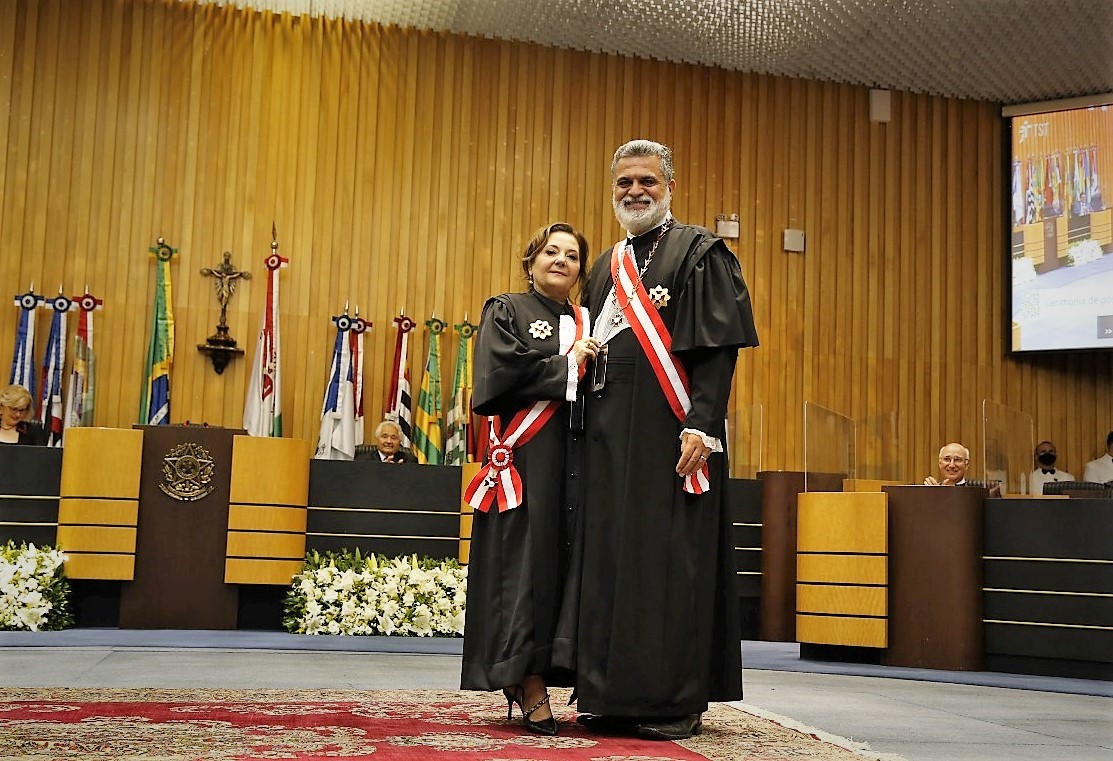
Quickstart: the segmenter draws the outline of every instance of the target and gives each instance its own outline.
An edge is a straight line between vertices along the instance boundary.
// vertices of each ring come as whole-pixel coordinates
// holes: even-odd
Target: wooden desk
[[[889,619],[888,646],[882,661],[887,665],[954,670],[980,670],[982,666],[982,569],[983,505],[988,491],[971,487],[889,486],[883,488],[888,495],[889,565]]]

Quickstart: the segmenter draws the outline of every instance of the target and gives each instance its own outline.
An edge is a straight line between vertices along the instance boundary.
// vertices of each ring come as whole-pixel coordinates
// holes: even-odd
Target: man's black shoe
[[[605,734],[634,734],[636,728],[640,719],[636,717],[586,714],[578,714],[576,719],[577,723],[594,732]]]
[[[653,740],[677,740],[686,739],[701,733],[702,726],[701,715],[697,713],[686,716],[648,721],[643,722],[637,725],[636,734],[640,737]]]

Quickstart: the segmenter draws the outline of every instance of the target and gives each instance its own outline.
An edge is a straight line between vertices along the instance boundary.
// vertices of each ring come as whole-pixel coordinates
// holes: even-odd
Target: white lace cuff
[[[576,398],[579,379],[579,367],[572,353],[570,351],[567,355],[568,361],[568,371],[566,383],[565,401],[574,402]]]
[[[682,439],[684,435],[689,433],[698,435],[702,440],[704,445],[710,448],[714,452],[723,452],[722,444],[720,440],[710,436],[696,429],[686,428],[681,431],[680,437]]]

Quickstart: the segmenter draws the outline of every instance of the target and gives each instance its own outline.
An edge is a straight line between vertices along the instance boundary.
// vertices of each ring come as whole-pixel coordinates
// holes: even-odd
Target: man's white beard
[[[648,208],[643,211],[632,211],[627,208],[622,201],[612,200],[615,216],[618,221],[631,235],[636,236],[654,229],[664,221],[669,212],[671,204],[671,191],[667,190],[664,197],[660,202],[649,197],[650,204]]]

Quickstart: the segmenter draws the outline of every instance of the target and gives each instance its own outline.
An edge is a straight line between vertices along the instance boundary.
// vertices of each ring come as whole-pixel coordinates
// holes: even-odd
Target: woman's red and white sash
[[[691,407],[689,379],[683,366],[671,352],[671,335],[641,283],[632,247],[627,241],[620,241],[612,248],[611,271],[619,306],[645,354],[674,415],[683,423]],[[705,460],[698,470],[684,478],[683,490],[692,494],[701,494],[710,491],[709,469]]]
[[[465,501],[477,511],[488,512],[492,504],[497,501],[500,512],[516,508],[523,502],[522,478],[513,464],[513,449],[526,443],[547,424],[563,402],[557,400],[541,400],[516,414],[501,432],[496,418],[490,417],[490,439],[487,456],[487,462],[471,481],[464,494]],[[590,321],[588,310],[583,307],[573,306],[574,319],[572,330],[562,329],[569,321],[562,320],[559,337],[560,355],[567,355],[576,341],[585,338]],[[581,379],[586,367],[582,363],[578,369]]]

